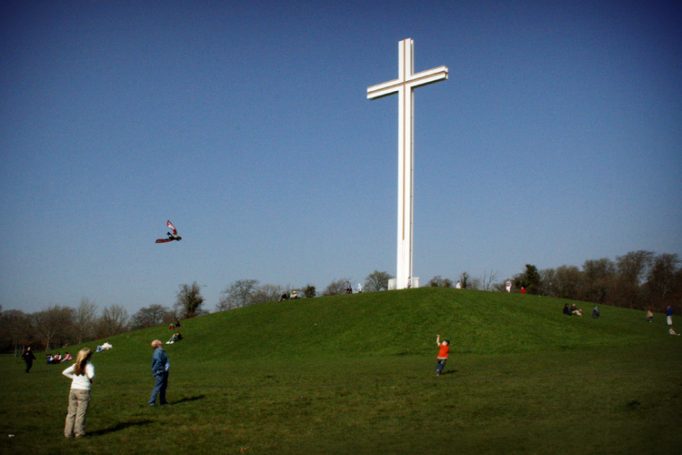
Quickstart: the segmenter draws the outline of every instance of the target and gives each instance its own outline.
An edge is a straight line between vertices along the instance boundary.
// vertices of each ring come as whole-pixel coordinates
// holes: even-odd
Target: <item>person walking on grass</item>
[[[78,438],[85,436],[86,415],[90,399],[91,388],[95,375],[95,369],[90,360],[93,352],[87,348],[83,348],[78,353],[75,364],[65,369],[62,374],[72,380],[68,402],[68,408],[65,423],[64,434],[66,438],[70,438],[74,436]]]
[[[668,331],[670,335],[679,336],[680,334],[675,331],[673,327],[672,318],[673,310],[671,305],[666,306],[666,320],[668,327]]]
[[[168,380],[170,364],[167,356],[165,352],[162,348],[163,344],[161,340],[156,339],[151,342],[151,346],[154,350],[152,358],[152,364],[151,368],[155,383],[149,401],[149,406],[155,406],[157,397],[158,395],[160,405],[167,405],[166,395],[166,391],[168,384]]]
[[[448,359],[450,342],[448,339],[444,339],[441,343],[440,336],[441,335],[437,335],[436,343],[439,349],[437,356],[436,373],[437,377],[441,375],[444,369],[446,363]]]
[[[37,359],[36,358],[32,351],[30,346],[26,347],[26,348],[22,354],[22,358],[24,361],[26,365],[25,372],[29,373],[32,367],[33,363],[33,361]]]

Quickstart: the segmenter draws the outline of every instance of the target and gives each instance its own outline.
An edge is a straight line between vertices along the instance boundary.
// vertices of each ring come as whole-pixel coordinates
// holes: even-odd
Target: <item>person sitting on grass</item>
[[[182,334],[179,332],[175,332],[171,337],[166,343],[167,344],[173,344],[183,339]]]
[[[441,343],[440,336],[441,335],[437,335],[436,343],[439,349],[437,356],[436,375],[439,376],[441,375],[444,369],[446,363],[448,359],[450,342],[448,339],[444,339]]]
[[[577,304],[572,304],[571,307],[571,311],[572,315],[577,315],[577,316],[581,317],[583,316],[583,312],[582,309],[579,308],[575,305]]]
[[[571,316],[572,315],[571,310],[568,305],[567,303],[566,303],[563,308],[563,314],[569,316]]]

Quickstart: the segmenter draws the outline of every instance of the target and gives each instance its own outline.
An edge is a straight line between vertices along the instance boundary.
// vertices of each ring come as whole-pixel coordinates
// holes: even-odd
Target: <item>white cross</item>
[[[367,99],[375,99],[390,95],[397,92],[399,97],[398,130],[398,207],[397,260],[396,289],[411,287],[413,275],[413,220],[414,197],[413,189],[414,179],[414,88],[439,81],[448,78],[448,67],[440,66],[414,74],[414,44],[412,39],[408,38],[399,42],[399,59],[398,78],[394,80],[372,86],[367,89]]]

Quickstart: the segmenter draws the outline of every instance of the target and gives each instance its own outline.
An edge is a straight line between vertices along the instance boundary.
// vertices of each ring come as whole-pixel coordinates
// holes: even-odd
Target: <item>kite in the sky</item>
[[[165,243],[173,241],[179,241],[183,238],[182,237],[178,235],[177,230],[173,224],[169,219],[166,223],[167,227],[171,230],[167,233],[167,238],[156,239],[155,243]]]

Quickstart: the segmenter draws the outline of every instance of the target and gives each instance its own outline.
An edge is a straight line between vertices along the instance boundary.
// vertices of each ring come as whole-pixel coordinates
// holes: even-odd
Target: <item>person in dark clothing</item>
[[[26,365],[25,373],[29,373],[32,367],[33,363],[33,361],[37,359],[36,358],[33,353],[30,346],[28,346],[24,351],[22,354],[22,358]]]

